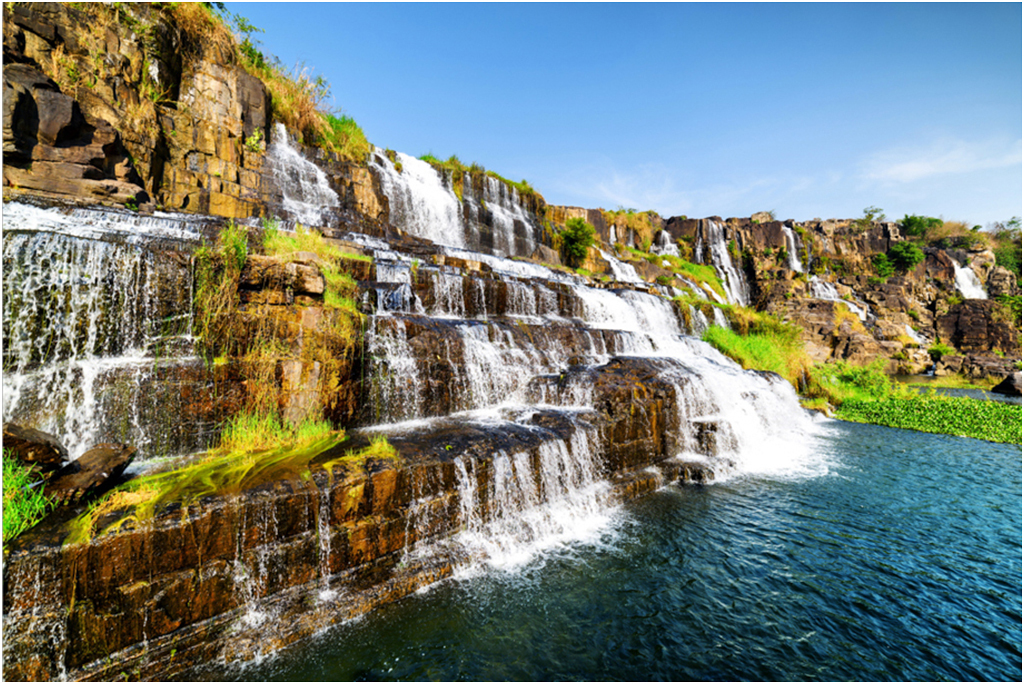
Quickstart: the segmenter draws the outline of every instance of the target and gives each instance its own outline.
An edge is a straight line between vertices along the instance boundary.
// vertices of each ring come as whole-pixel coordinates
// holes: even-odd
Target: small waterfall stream
[[[955,265],[955,282],[957,289],[965,299],[987,299],[987,291],[974,271],[968,266]]]

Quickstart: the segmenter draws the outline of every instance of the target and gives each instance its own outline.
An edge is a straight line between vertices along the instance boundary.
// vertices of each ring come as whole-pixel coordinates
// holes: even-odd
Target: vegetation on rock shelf
[[[43,494],[43,484],[39,476],[28,467],[21,463],[4,449],[2,463],[3,496],[2,509],[2,537],[4,543],[14,538],[40,521],[53,505]]]

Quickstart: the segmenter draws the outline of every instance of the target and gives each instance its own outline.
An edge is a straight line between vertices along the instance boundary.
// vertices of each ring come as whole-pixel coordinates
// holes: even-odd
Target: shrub
[[[883,279],[890,277],[895,271],[894,267],[888,256],[884,253],[878,253],[872,257],[872,264],[877,275]]]
[[[891,247],[887,255],[893,266],[903,272],[907,272],[911,270],[924,260],[924,254],[918,246],[910,242],[899,242]]]
[[[871,229],[876,221],[885,221],[885,215],[882,209],[875,206],[870,206],[864,209],[864,216],[853,221],[852,226],[857,232],[863,232]]]
[[[930,347],[927,351],[931,359],[935,362],[939,361],[943,357],[949,355],[954,354],[956,350],[942,342],[937,342]]]
[[[900,222],[900,227],[905,235],[911,237],[924,238],[930,230],[940,228],[943,224],[942,219],[931,217],[912,215],[905,215]]]
[[[595,228],[582,218],[575,217],[567,220],[565,229],[560,232],[562,257],[566,264],[573,268],[579,267],[585,259],[589,249],[594,243]]]

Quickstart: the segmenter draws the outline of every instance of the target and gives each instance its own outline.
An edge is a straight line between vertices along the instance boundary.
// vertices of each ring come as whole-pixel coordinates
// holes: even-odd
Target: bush
[[[925,256],[921,249],[915,244],[908,242],[898,242],[889,249],[888,258],[896,268],[903,272],[907,272],[911,270],[924,260]]]
[[[560,232],[561,240],[561,250],[563,261],[569,266],[573,268],[579,267],[586,258],[589,249],[594,243],[595,228],[582,218],[569,218],[566,223],[566,228]]]
[[[895,268],[885,253],[879,253],[872,257],[872,264],[878,276],[883,280],[893,275]]]
[[[942,219],[931,217],[912,215],[905,215],[900,224],[901,229],[905,235],[911,237],[924,238],[930,230],[940,228],[943,224]]]
[[[934,344],[927,350],[929,355],[933,362],[937,362],[944,356],[950,355],[955,353],[955,349],[941,342],[938,342]]]

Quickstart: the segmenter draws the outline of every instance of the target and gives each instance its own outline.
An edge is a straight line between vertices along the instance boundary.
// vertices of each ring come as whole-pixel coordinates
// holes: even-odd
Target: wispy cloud
[[[724,178],[721,173],[711,173],[694,178],[695,173],[659,164],[645,164],[623,169],[610,163],[578,169],[570,176],[554,184],[553,191],[574,197],[574,201],[590,207],[599,206],[610,209],[620,206],[642,210],[653,209],[665,216],[682,214],[695,216],[718,215],[730,216],[772,209],[784,210],[784,205],[806,193],[814,193],[824,182],[816,177],[785,172],[744,174],[735,180]]]
[[[904,147],[877,152],[869,156],[863,164],[863,178],[869,181],[908,183],[940,175],[969,173],[984,170],[1020,165],[1022,161],[1021,147],[1023,140],[991,140],[971,142],[956,139],[944,138],[922,147]]]

